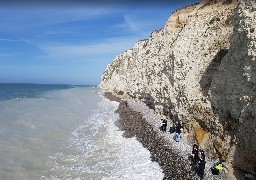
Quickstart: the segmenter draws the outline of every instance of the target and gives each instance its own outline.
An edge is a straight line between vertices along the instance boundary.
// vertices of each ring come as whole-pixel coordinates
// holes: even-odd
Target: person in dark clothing
[[[206,164],[205,160],[205,156],[203,150],[200,150],[199,161],[197,167],[197,173],[201,180],[202,178],[203,180],[204,175],[205,165]]]
[[[164,131],[166,131],[167,125],[167,121],[168,120],[164,119]]]
[[[205,160],[201,159],[200,159],[198,163],[197,169],[197,173],[200,178],[203,179],[204,175],[205,164],[206,164]]]
[[[164,119],[161,119],[162,123],[161,121],[161,128],[160,126],[161,131],[164,131]]]
[[[198,154],[199,160],[200,161],[205,161],[205,155],[203,150],[201,149],[200,149]]]
[[[178,142],[179,142],[179,140],[181,132],[182,127],[179,121],[176,126],[175,131],[176,132],[175,135],[175,141]]]
[[[170,127],[169,132],[172,133],[170,134],[175,133],[175,125],[174,125]]]
[[[192,154],[192,161],[195,166],[198,162],[199,158],[198,152],[199,154],[199,148],[197,144],[194,144],[193,147],[192,152],[191,156]]]
[[[167,120],[166,119],[162,119],[162,124],[161,128],[163,132],[166,132],[167,124]]]

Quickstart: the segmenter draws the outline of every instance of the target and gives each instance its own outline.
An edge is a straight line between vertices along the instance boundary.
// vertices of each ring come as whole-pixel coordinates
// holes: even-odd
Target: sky
[[[84,0],[40,1],[41,0],[15,1],[8,0],[0,2],[0,83],[32,83],[55,84],[92,85],[96,85],[100,83],[102,75],[108,64],[110,64],[116,56],[133,47],[138,40],[149,38],[152,31],[162,28],[174,10],[196,2],[200,2],[200,0],[160,0],[153,1],[117,0],[110,0],[88,1]]]

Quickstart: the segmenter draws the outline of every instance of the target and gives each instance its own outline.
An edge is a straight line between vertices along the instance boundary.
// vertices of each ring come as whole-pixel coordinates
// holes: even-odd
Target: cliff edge
[[[140,99],[157,113],[165,115],[176,121],[182,121],[192,140],[205,149],[209,156],[214,157],[221,156],[227,163],[252,174],[256,174],[256,102],[255,98],[256,92],[256,66],[255,62],[256,48],[255,40],[256,36],[256,4],[254,0],[241,0],[237,2],[233,0],[206,0],[199,4],[194,4],[178,10],[171,15],[164,28],[153,32],[148,40],[138,41],[133,48],[117,56],[107,68],[102,77],[100,87],[108,91],[120,94],[127,98]]]

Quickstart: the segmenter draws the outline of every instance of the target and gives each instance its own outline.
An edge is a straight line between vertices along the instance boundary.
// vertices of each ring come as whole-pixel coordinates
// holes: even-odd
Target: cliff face
[[[234,156],[234,164],[239,167],[243,167],[247,171],[256,173],[256,28],[256,2],[252,0],[245,0],[240,2],[235,10],[234,25],[234,31],[232,38],[231,46],[227,55],[223,59],[217,71],[214,76],[211,86],[210,91],[213,106],[220,117],[220,121],[224,126],[226,123],[225,131],[228,132],[236,131],[237,144]],[[229,122],[226,121],[228,117]]]
[[[140,99],[157,112],[168,116],[174,120],[181,120],[193,139],[206,149],[208,154],[215,156],[221,155],[225,159],[232,163],[235,158],[234,164],[242,169],[256,174],[256,144],[255,95],[256,72],[255,55],[255,17],[255,2],[251,0],[245,0],[238,3],[234,0],[206,0],[201,3],[188,6],[173,13],[163,29],[154,31],[149,39],[137,42],[133,48],[116,57],[112,64],[108,66],[102,77],[101,87],[109,91],[113,91],[128,97]]]

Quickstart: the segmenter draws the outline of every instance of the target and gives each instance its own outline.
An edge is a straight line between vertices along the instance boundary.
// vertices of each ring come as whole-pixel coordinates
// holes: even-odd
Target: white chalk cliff
[[[205,148],[210,156],[220,156],[229,163],[245,171],[256,174],[256,60],[256,4],[254,0],[206,0],[201,3],[188,6],[173,13],[163,29],[154,31],[149,39],[138,41],[133,48],[116,57],[103,74],[100,87],[108,91],[120,94],[127,98],[136,98],[144,102],[158,113],[166,115],[175,121],[179,120],[183,122],[187,132],[191,134],[191,138]]]

